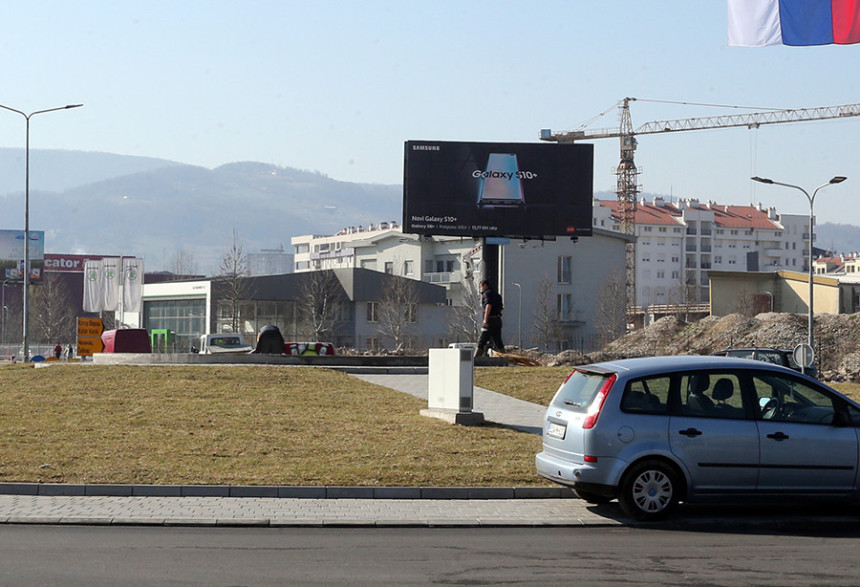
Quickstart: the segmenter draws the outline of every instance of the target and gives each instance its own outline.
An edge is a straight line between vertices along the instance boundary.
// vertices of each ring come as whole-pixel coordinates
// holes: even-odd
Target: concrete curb
[[[384,499],[467,500],[528,499],[556,499],[577,498],[572,490],[563,486],[551,487],[387,487],[365,486],[253,486],[205,485],[65,484],[21,483],[0,483],[0,495],[51,496],[148,497],[223,497],[309,499]]]

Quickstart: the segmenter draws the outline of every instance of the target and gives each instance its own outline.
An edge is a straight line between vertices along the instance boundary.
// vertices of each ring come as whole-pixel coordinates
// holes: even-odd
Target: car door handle
[[[767,434],[767,438],[773,439],[777,441],[780,441],[789,439],[789,436],[780,431],[775,433],[769,434]]]
[[[703,434],[702,433],[701,431],[694,428],[687,428],[689,429],[681,430],[680,429],[679,434],[687,436],[692,438]]]

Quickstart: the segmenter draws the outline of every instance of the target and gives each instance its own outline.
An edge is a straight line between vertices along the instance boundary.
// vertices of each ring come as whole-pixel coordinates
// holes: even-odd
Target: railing
[[[457,274],[454,272],[433,272],[429,273],[425,272],[422,277],[422,281],[432,283],[448,283],[456,280]]]

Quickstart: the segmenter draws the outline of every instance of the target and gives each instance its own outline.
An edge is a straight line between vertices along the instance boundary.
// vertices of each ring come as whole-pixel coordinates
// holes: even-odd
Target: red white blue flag
[[[772,45],[784,45],[801,46],[860,43],[860,0],[728,0],[728,45],[757,47]]]

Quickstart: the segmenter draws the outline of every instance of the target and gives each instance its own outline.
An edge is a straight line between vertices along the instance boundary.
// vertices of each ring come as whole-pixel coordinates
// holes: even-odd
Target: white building
[[[671,203],[658,196],[649,202],[643,199],[638,202],[635,219],[636,253],[635,267],[636,306],[643,306],[708,301],[708,271],[808,271],[808,215],[777,214],[774,208],[766,209],[761,206],[719,205],[713,202],[702,203],[694,199],[684,199]],[[620,231],[617,200],[594,200],[594,227]]]
[[[503,338],[506,344],[526,347],[573,348],[589,351],[599,348],[608,336],[609,322],[614,322],[614,335],[623,327],[623,312],[609,319],[606,307],[601,307],[607,289],[623,280],[625,244],[630,238],[598,227],[592,236],[577,239],[561,238],[554,241],[525,241],[512,239],[500,248],[498,266],[492,273],[498,273],[499,289],[505,305]],[[401,227],[395,223],[382,223],[378,226],[350,228],[329,236],[309,235],[293,237],[296,272],[340,268],[364,268],[446,286],[448,305],[479,309],[478,283],[483,273],[484,251],[481,239],[444,236],[429,237],[403,233]],[[547,333],[546,320],[552,320],[555,331]]]

